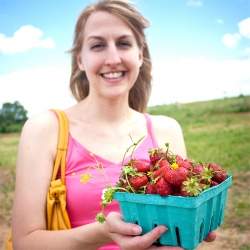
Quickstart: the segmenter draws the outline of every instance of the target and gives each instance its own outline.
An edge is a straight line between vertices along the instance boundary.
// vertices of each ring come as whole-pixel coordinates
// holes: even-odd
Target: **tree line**
[[[15,103],[11,103],[9,102],[3,103],[2,107],[0,110],[0,133],[8,133],[19,132],[21,131],[24,124],[28,118],[27,115],[28,111],[17,101],[13,102]]]

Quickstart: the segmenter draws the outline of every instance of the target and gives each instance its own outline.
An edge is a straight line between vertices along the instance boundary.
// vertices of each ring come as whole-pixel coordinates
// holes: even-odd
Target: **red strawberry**
[[[178,167],[183,167],[187,169],[189,171],[191,171],[192,167],[192,161],[190,159],[186,159],[184,160],[179,157],[178,157],[176,161],[176,163],[180,166]]]
[[[132,187],[136,190],[140,190],[142,187],[146,185],[148,181],[148,177],[144,174],[143,175],[137,176],[133,176],[129,177],[129,182]]]
[[[189,172],[191,170],[192,166],[190,166],[190,164],[183,160],[179,159],[178,159],[176,163],[180,166],[178,167],[183,167],[187,169]]]
[[[180,193],[180,186],[173,186],[173,192],[176,193]]]
[[[145,163],[141,161],[135,160],[133,160],[131,164],[132,167],[137,169],[139,173],[140,172],[147,172],[149,170],[149,166]]]
[[[153,149],[150,149],[148,150],[149,154],[150,162],[154,164],[155,164],[162,158],[166,158],[166,154],[163,152],[161,148],[157,148]]]
[[[197,177],[193,176],[189,178],[188,178],[181,184],[180,191],[182,196],[195,196],[199,195],[202,191],[202,188],[204,184],[199,183],[199,179]]]
[[[172,185],[167,182],[162,178],[159,178],[154,185],[153,185],[158,195],[159,194],[160,196],[164,196],[171,195],[173,193],[173,189]]]
[[[162,167],[158,169],[155,171],[154,170],[153,177],[156,178],[159,176],[164,176],[166,171],[168,171],[170,168],[166,166]]]
[[[150,182],[149,181],[146,185],[146,188],[145,193],[148,194],[156,194],[156,191],[152,183]]]
[[[182,167],[178,167],[175,169],[171,169],[165,173],[164,177],[166,181],[175,186],[179,186],[183,183],[182,182],[186,180],[189,175],[189,174],[188,170]]]
[[[208,166],[208,168],[212,168],[213,169],[212,172],[214,176],[213,176],[212,180],[217,181],[215,182],[220,183],[224,181],[227,177],[226,171],[220,166],[214,163],[210,163]]]
[[[183,158],[180,156],[179,155],[175,155],[176,162],[177,161],[183,161]]]
[[[182,185],[180,187],[180,192],[181,196],[187,197],[190,196],[190,192],[186,191],[185,188],[187,186],[182,183]]]
[[[195,176],[199,179],[203,178],[202,177],[201,173],[204,172],[204,167],[201,165],[197,165],[195,166],[194,166],[192,170]]]
[[[159,164],[160,169],[162,167],[166,167],[170,169],[170,164],[166,159],[162,159],[158,161],[157,164],[158,166]]]
[[[129,190],[130,193],[131,191],[131,189],[130,189],[128,184],[126,183],[124,183],[122,187],[123,188],[127,190]],[[126,192],[126,191],[121,189],[120,192]]]
[[[191,169],[193,165],[193,161],[191,159],[187,158],[183,160],[185,161],[183,162],[185,162],[189,165],[190,169]]]
[[[150,172],[152,172],[156,169],[154,169],[154,164],[150,162],[148,166]]]
[[[216,181],[212,180],[211,180],[210,184],[211,188],[213,186],[217,186],[218,184]]]

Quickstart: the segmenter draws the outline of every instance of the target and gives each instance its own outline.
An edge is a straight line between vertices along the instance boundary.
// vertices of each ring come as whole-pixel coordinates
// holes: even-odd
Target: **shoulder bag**
[[[65,178],[66,158],[68,143],[69,127],[67,118],[64,112],[60,110],[52,109],[50,110],[54,111],[57,115],[59,120],[59,136],[58,141],[57,152],[52,175],[51,184],[48,190],[47,197],[47,230],[64,230],[72,228],[70,222],[66,208],[66,193]],[[12,230],[10,230],[7,241],[6,246],[6,250],[12,250]],[[55,179],[60,168],[61,174],[61,179]]]

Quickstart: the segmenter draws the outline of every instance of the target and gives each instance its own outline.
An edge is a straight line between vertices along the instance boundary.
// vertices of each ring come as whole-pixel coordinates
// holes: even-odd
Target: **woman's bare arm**
[[[49,187],[53,169],[53,165],[56,152],[58,136],[58,121],[54,114],[50,112],[46,112],[29,119],[25,124],[21,135],[18,153],[16,172],[16,182],[13,211],[13,220],[12,224],[13,230],[13,241],[14,249],[80,249],[83,245],[87,247],[86,249],[95,249],[100,246],[111,241],[106,232],[105,226],[98,223],[94,223],[89,225],[70,230],[60,231],[46,231],[46,199],[47,191]]]

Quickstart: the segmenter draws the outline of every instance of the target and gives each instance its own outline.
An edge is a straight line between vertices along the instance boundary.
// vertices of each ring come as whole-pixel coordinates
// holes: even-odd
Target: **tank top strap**
[[[150,137],[154,148],[158,148],[159,147],[153,132],[152,123],[150,115],[148,113],[144,113],[147,123],[148,136]]]

